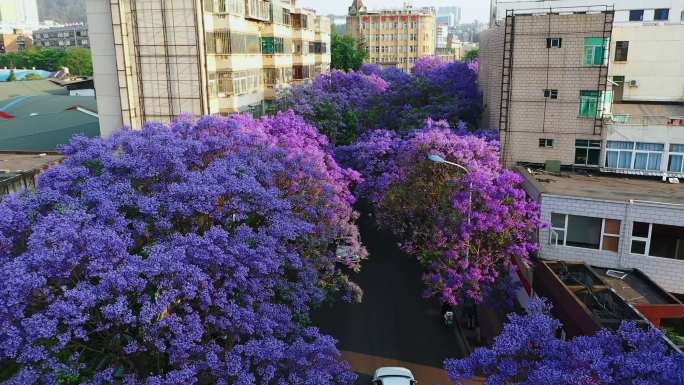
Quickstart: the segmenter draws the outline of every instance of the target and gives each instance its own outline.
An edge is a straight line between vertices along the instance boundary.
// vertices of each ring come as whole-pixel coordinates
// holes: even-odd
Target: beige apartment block
[[[87,0],[87,6],[97,94],[103,135],[108,135],[124,126],[138,128],[148,121],[170,121],[182,114],[229,114],[248,111],[260,115],[270,110],[278,89],[309,80],[330,69],[330,23],[328,18],[316,15],[315,11],[297,7],[295,0],[135,0]]]
[[[564,165],[576,164],[576,142],[602,140],[603,116],[609,109],[611,97],[607,79],[609,46],[614,12],[604,7],[603,11],[589,11],[582,9],[556,11],[552,10],[520,11],[511,10],[501,23],[482,33],[480,45],[481,64],[479,78],[483,90],[485,106],[483,126],[499,129],[502,143],[502,162],[507,166],[518,164],[543,164],[548,161],[559,161]]]
[[[347,29],[368,53],[366,62],[387,67],[397,67],[409,72],[418,58],[435,55],[436,35],[436,13],[434,8],[427,8],[415,9],[408,4],[399,9],[368,10],[361,0],[354,0],[349,9],[349,13],[347,17]]]

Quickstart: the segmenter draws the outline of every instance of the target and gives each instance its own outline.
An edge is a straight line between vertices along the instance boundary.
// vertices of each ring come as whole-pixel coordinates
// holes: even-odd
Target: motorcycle
[[[451,306],[447,303],[443,303],[442,308],[441,315],[442,313],[442,322],[445,327],[450,328],[448,327],[453,327],[454,323],[454,312]]]

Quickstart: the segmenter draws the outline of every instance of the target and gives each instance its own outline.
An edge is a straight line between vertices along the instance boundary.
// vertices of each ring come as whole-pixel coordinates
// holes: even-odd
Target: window
[[[601,249],[603,250],[617,252],[619,247],[620,233],[620,229],[621,221],[613,219],[604,219],[603,227],[602,232],[602,240]]]
[[[245,4],[244,0],[204,0],[205,12],[222,13],[230,13],[240,15],[244,15],[244,10]]]
[[[648,250],[649,246],[651,227],[649,223],[639,222],[634,222],[632,228],[632,232],[630,252],[633,254],[637,254],[646,255],[646,251]]]
[[[643,21],[644,11],[645,10],[630,10],[629,17],[629,21]]]
[[[260,0],[247,0],[247,12],[245,17],[260,20],[267,21],[271,21],[270,8],[270,3],[266,1]]]
[[[547,38],[547,48],[561,48],[562,40],[561,38]]]
[[[261,53],[261,42],[259,36],[227,31],[215,31],[206,34],[206,38],[207,52],[210,54],[257,54]]]
[[[671,172],[675,172],[680,173],[684,172],[684,144],[671,144],[670,147],[669,153],[668,170]]]
[[[655,9],[654,14],[654,20],[659,21],[667,21],[669,18],[669,9],[665,8],[663,9]]]
[[[544,92],[544,97],[546,98],[557,99],[558,97],[558,90],[554,89],[545,89]]]
[[[629,42],[627,41],[617,41],[616,44],[615,58],[613,59],[616,61],[627,61],[628,53]]]
[[[600,161],[601,141],[595,140],[575,139],[575,164],[585,166],[598,166]]]
[[[264,84],[273,86],[281,84],[287,84],[291,82],[293,74],[292,72],[292,68],[288,67],[282,68],[265,68],[263,76],[264,78]]]
[[[608,45],[608,39],[600,37],[588,37],[584,39],[584,65],[592,66],[595,65],[607,65]]]
[[[262,53],[267,54],[272,54],[291,53],[292,49],[292,42],[288,39],[277,37],[261,37],[262,49]]]
[[[634,142],[607,141],[606,158],[606,167],[627,169],[631,168],[632,160],[632,155],[634,147]]]
[[[651,143],[608,141],[607,146],[606,163],[606,167],[621,169],[631,169],[656,171],[660,170],[662,156],[664,149],[664,144],[655,143]]]
[[[568,246],[617,252],[619,244],[621,220],[606,219],[591,217],[552,213],[551,221],[552,225],[551,237],[550,242],[555,245]]]
[[[684,227],[649,223],[643,222],[634,222],[632,226],[632,232],[630,250],[632,254],[646,255],[647,256],[684,260]]]
[[[680,21],[684,21],[684,11],[682,11],[680,17]]]
[[[599,98],[600,92],[592,90],[584,90],[580,92],[580,102],[579,115],[582,117],[587,117],[596,118],[599,114]]]
[[[553,147],[554,140],[552,139],[544,138],[540,138],[539,141],[539,147],[549,148]]]
[[[660,168],[662,158],[662,154],[664,150],[664,144],[652,143],[642,143],[636,142],[636,148],[633,168],[639,170],[649,170],[658,171]]]
[[[237,72],[221,71],[210,75],[209,82],[212,95],[220,97],[224,97],[249,93],[257,90],[261,87],[262,81],[262,72],[259,70],[248,70],[246,71],[235,71]]]

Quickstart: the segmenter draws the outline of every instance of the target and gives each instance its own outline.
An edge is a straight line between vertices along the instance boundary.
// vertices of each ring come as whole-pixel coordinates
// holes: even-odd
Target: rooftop
[[[3,82],[0,86],[0,101],[21,96],[52,95],[68,95],[69,91],[67,89],[56,84],[50,80],[45,79],[43,80]]]
[[[564,322],[578,322],[570,327],[579,327],[580,334],[593,331],[587,324],[588,319],[601,327],[616,329],[622,321],[631,320],[642,326],[667,327],[672,329],[672,334],[664,338],[670,346],[676,349],[684,348],[684,343],[679,336],[684,335],[684,304],[655,283],[645,274],[637,269],[624,269],[616,270],[574,262],[552,261],[541,261],[535,273],[535,279],[546,280],[547,284],[539,287],[552,290],[546,293],[554,302],[556,306],[563,307],[553,310],[565,316]],[[548,285],[550,277],[548,273],[552,273],[552,280],[563,285]]]
[[[663,182],[659,179],[596,172],[576,171],[562,171],[559,175],[538,170],[533,170],[521,167],[515,168],[538,193],[613,201],[626,202],[630,200],[656,202],[674,204],[684,204],[684,184],[672,184]]]
[[[29,154],[7,153],[0,153],[0,180],[4,174],[5,175],[37,170],[41,170],[60,161],[63,157],[61,155],[49,154]]]
[[[80,135],[90,137],[100,136],[99,123],[95,98],[88,96],[39,95],[37,96],[21,96],[5,100],[0,102],[0,151],[45,152],[51,152],[56,151],[58,146],[69,142],[74,135]]]
[[[634,321],[643,325],[648,325],[649,321],[638,312],[630,303],[625,300],[615,291],[606,286],[602,280],[591,267],[582,263],[568,263],[559,261],[555,262],[541,262],[548,267],[580,306],[599,326],[616,330],[624,320]]]
[[[624,299],[631,304],[651,304],[655,305],[670,304],[682,304],[679,300],[670,294],[654,282],[645,274],[637,269],[610,269],[601,267],[591,266],[591,270],[599,276],[606,284],[612,288]],[[611,271],[625,274],[623,278],[619,278],[614,274],[608,275],[607,273]]]

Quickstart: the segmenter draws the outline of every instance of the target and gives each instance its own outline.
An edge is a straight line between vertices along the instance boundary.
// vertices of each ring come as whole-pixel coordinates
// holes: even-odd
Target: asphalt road
[[[359,304],[338,303],[318,309],[313,315],[313,322],[326,333],[338,339],[338,348],[342,350],[433,367],[441,369],[444,358],[463,358],[468,355],[457,330],[444,328],[440,321],[440,302],[422,298],[421,268],[417,261],[402,253],[391,236],[376,229],[371,218],[364,214],[361,223],[362,238],[370,254],[369,260],[365,261],[361,273],[353,275],[353,280],[359,284],[364,292],[363,302]],[[368,376],[360,376],[359,384],[369,384]]]

